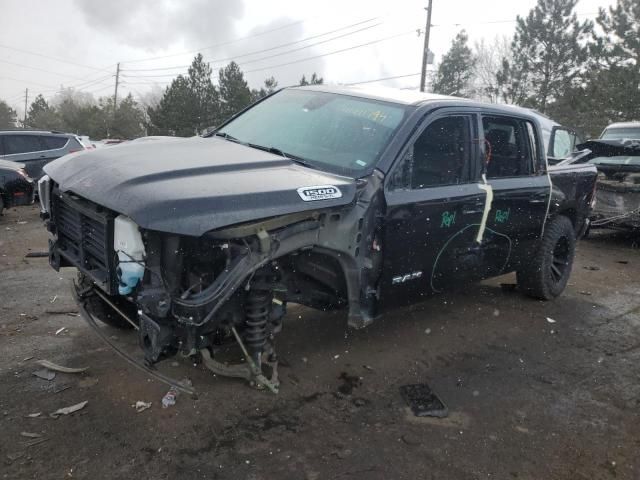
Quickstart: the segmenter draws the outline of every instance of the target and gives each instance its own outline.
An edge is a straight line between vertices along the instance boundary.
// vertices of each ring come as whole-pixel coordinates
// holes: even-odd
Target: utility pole
[[[26,88],[25,91],[25,104],[24,113],[23,128],[26,127],[27,112],[28,98],[28,88]]]
[[[114,104],[113,119],[113,125],[115,126],[116,115],[117,107],[117,99],[119,82],[120,64],[118,61],[117,66],[115,80]]]
[[[421,76],[420,91],[423,92],[425,91],[426,76],[427,70],[427,66],[429,50],[429,43],[431,22],[432,8],[432,0],[429,0],[427,10],[427,18],[425,30],[424,48],[423,50],[422,65]]]

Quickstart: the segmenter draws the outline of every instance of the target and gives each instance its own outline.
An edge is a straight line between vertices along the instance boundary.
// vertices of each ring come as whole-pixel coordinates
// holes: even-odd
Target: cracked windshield
[[[253,480],[540,479],[638,480],[640,476],[640,82],[640,3],[636,0],[450,0],[296,2],[292,0],[181,1],[5,0],[0,7],[0,410],[4,428],[0,449],[2,479],[240,479]]]

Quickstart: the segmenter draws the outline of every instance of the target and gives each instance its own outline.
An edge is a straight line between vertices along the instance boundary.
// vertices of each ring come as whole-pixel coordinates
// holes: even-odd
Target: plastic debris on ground
[[[37,377],[48,381],[52,381],[55,378],[56,374],[55,372],[50,370],[46,368],[42,368],[31,373]]]
[[[71,367],[67,367],[56,364],[47,360],[38,360],[36,363],[43,367],[50,370],[59,372],[64,373],[81,373],[89,369],[87,367],[83,367],[77,368]]]
[[[20,433],[21,436],[28,438],[41,438],[42,436],[41,434],[23,431],[23,432]]]
[[[557,323],[555,322],[557,321],[549,317],[546,317],[547,322],[551,324]]]
[[[442,401],[430,388],[425,382],[420,384],[404,385],[400,387],[400,392],[405,401],[412,411],[415,416],[422,417],[426,416],[443,418],[448,416],[448,410]]]
[[[152,402],[137,401],[136,402],[132,407],[134,407],[138,413],[139,413],[147,409],[151,408],[152,404]]]
[[[66,329],[66,327],[62,327],[56,331],[55,334],[56,335],[57,335],[65,331]]]
[[[77,404],[67,407],[61,408],[50,414],[50,417],[57,418],[62,415],[68,415],[78,411],[84,408],[88,403],[88,401],[84,401]]]
[[[36,418],[41,416],[42,412],[36,412],[27,415],[28,418]]]
[[[179,392],[177,388],[172,386],[162,399],[162,407],[165,408],[175,405],[177,396],[178,396]],[[186,378],[177,383],[185,387],[192,387],[192,383],[190,379]]]
[[[175,387],[171,387],[167,393],[163,396],[162,401],[162,406],[163,408],[167,408],[176,404],[176,399],[178,395],[178,391]]]

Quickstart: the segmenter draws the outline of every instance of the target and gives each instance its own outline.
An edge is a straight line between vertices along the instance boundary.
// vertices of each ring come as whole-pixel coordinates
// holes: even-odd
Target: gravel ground
[[[499,282],[515,282],[510,275],[393,312],[363,331],[348,331],[344,314],[292,308],[279,339],[282,386],[279,396],[251,389],[241,381],[217,377],[179,357],[162,363],[158,370],[177,378],[190,378],[198,392],[197,400],[181,394],[173,407],[161,409],[161,399],[169,387],[151,379],[113,354],[75,313],[69,289],[73,271],[54,272],[44,258],[24,258],[29,251],[46,251],[47,236],[34,207],[21,207],[0,217],[0,462],[0,477],[15,479],[197,479],[614,479],[640,479],[640,237],[603,231],[580,243],[570,285],[563,296],[552,302],[538,302],[500,289]],[[418,419],[411,414],[398,392],[401,385],[426,381],[450,408],[446,419]],[[81,374],[58,374],[51,382],[34,376],[39,358],[65,365],[89,368]],[[108,328],[109,335],[137,353],[135,334]],[[83,410],[53,419],[50,412],[88,400]],[[138,400],[153,403],[150,409],[137,413],[132,406]]]

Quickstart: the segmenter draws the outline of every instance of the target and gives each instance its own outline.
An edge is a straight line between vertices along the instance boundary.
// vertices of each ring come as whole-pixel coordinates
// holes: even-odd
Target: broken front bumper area
[[[138,313],[138,322],[128,316],[112,302],[96,285],[81,289],[74,281],[72,291],[82,317],[100,338],[125,360],[154,378],[163,382],[189,395],[196,396],[195,389],[161,373],[153,366],[155,362],[150,362],[148,358],[140,359],[127,352],[124,347],[112,341],[110,337],[98,323],[100,319],[95,316],[88,304],[88,299],[94,296],[98,297],[136,329],[147,358],[149,350],[155,355],[156,359],[160,358],[162,346],[167,344],[174,331],[160,325],[140,311]],[[256,362],[249,353],[235,327],[231,327],[233,335],[241,350],[246,361],[236,365],[230,365],[216,361],[208,348],[201,349],[197,354],[203,365],[213,372],[218,375],[236,378],[243,378],[258,389],[267,389],[276,394],[279,392],[278,363],[273,342],[268,340],[263,351],[264,362]],[[264,374],[262,370],[263,364],[270,372],[269,378]]]

